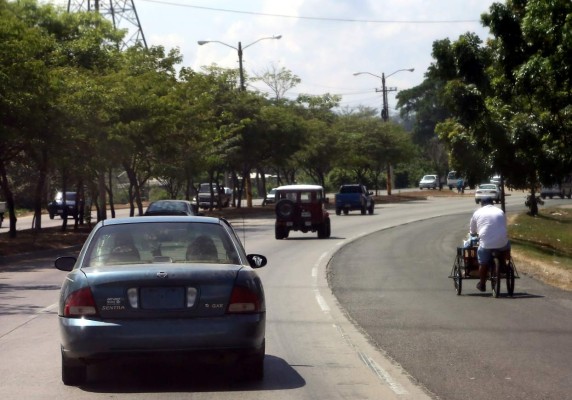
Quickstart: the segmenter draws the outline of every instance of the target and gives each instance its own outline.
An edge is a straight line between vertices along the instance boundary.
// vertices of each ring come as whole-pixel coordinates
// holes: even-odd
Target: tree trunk
[[[42,152],[42,161],[39,167],[39,177],[36,186],[34,198],[34,228],[37,232],[41,231],[42,227],[42,207],[44,200],[45,187],[47,176],[47,153],[45,149]]]
[[[16,238],[17,234],[16,225],[17,220],[15,212],[15,206],[13,194],[10,188],[9,182],[6,171],[4,161],[0,159],[0,173],[1,185],[2,189],[7,205],[7,209],[9,216],[10,221],[9,234],[9,238]]]

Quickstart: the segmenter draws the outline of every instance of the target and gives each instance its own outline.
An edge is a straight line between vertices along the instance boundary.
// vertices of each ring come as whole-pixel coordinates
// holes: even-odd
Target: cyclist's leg
[[[488,267],[491,261],[491,253],[492,253],[491,249],[487,249],[479,247],[477,251],[477,255],[479,264],[479,277],[480,279],[477,287],[479,290],[484,292],[486,289],[486,283],[487,277]]]

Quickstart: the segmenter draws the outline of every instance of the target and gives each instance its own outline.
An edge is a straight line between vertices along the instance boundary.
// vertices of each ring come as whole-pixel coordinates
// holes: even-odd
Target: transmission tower
[[[122,49],[140,43],[147,49],[147,45],[134,3],[134,0],[68,0],[67,12],[72,12],[97,12],[113,23],[114,28],[119,29],[126,29],[127,33],[122,45]]]

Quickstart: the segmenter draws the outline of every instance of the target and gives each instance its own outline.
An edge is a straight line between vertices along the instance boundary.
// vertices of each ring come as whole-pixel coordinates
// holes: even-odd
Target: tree
[[[289,70],[283,67],[279,69],[273,63],[263,74],[257,74],[255,80],[259,80],[263,82],[273,91],[275,100],[279,100],[282,99],[287,91],[301,83],[301,79]]]

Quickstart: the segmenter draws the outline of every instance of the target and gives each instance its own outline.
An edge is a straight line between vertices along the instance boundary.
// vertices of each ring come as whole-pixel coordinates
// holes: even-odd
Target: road
[[[512,306],[519,314],[527,309],[516,300],[496,299],[471,295],[455,296],[448,274],[452,263],[452,252],[462,234],[466,231],[467,217],[476,206],[471,199],[432,199],[426,201],[381,205],[372,217],[351,213],[347,216],[332,216],[332,239],[319,241],[315,235],[294,233],[288,240],[275,241],[273,234],[273,221],[268,219],[239,221],[234,223],[249,252],[259,252],[269,257],[269,265],[260,271],[267,295],[267,339],[266,376],[261,384],[244,383],[234,379],[233,371],[207,368],[189,370],[177,365],[108,365],[92,370],[94,379],[82,388],[65,387],[60,381],[59,342],[55,309],[63,274],[52,267],[52,257],[24,261],[3,266],[0,275],[0,395],[3,399],[97,399],[101,398],[138,399],[232,399],[421,399],[439,396],[447,400],[451,386],[462,392],[471,381],[470,366],[481,366],[490,353],[486,348],[480,351],[470,342],[464,344],[473,358],[453,364],[447,372],[440,369],[451,360],[441,354],[442,346],[461,347],[466,333],[475,330],[478,335],[470,340],[493,338],[498,327],[490,321],[480,327],[469,311],[486,302],[507,308],[503,315],[510,315]],[[446,309],[430,307],[433,316],[424,314],[425,296],[438,297]],[[438,327],[448,325],[459,314],[465,319],[456,321],[458,337],[446,336]],[[498,353],[506,355],[503,364],[526,365],[525,353],[513,361],[507,353],[513,347],[505,346]],[[395,269],[412,270],[409,274],[415,275],[413,268],[425,268],[416,279],[408,280],[396,274]],[[560,294],[563,313],[570,318],[570,298]],[[561,336],[563,345],[571,335],[562,329],[549,334],[550,339]],[[409,299],[403,303],[393,302],[393,292],[409,293]],[[449,221],[448,215],[460,215],[465,223],[453,218],[454,233],[442,220]],[[427,248],[434,249],[434,263],[425,262]],[[515,323],[530,321],[532,315],[527,311],[522,319],[510,318]],[[541,329],[530,337],[533,346],[538,346]],[[400,255],[381,245],[380,241],[394,244]],[[371,246],[364,252],[351,251],[353,245]],[[395,313],[405,310],[412,313],[397,320]],[[522,292],[524,278],[517,280],[517,294]],[[434,352],[433,359],[419,349],[426,347]],[[548,303],[549,297],[541,297],[538,303]],[[554,312],[554,308],[546,308],[538,312]],[[536,290],[527,288],[526,293],[537,294]],[[432,331],[436,334],[426,337],[421,334]],[[572,347],[568,345],[560,351],[566,353]],[[468,398],[482,398],[476,390],[476,395]],[[414,234],[418,225],[420,238]],[[364,269],[369,262],[373,270]],[[365,320],[357,324],[358,315]],[[521,198],[509,202],[522,203]],[[461,329],[468,320],[468,329]],[[398,326],[408,327],[400,332]],[[398,232],[394,240],[391,232]],[[389,234],[389,239],[378,235]]]

